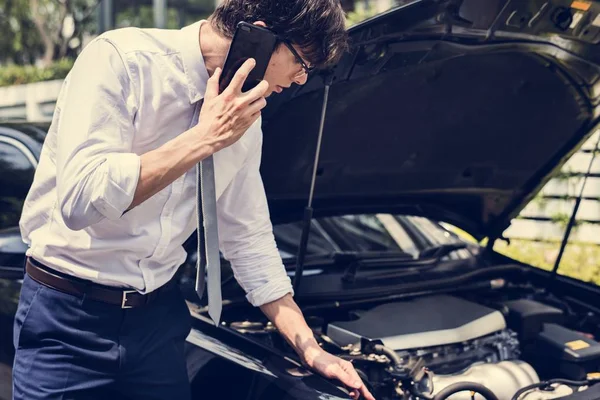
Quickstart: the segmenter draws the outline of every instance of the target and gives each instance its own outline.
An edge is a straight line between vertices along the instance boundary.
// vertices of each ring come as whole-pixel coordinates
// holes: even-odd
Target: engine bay
[[[491,400],[600,399],[600,345],[591,333],[573,329],[568,322],[574,316],[568,306],[529,298],[459,296],[440,293],[369,305],[317,312],[309,309],[305,315],[321,347],[342,358],[351,361],[370,390],[378,399]],[[229,327],[286,352],[293,352],[270,322],[246,320],[227,323]]]

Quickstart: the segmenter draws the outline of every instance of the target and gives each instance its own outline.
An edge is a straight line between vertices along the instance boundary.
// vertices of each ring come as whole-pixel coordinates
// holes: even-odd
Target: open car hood
[[[334,69],[312,75],[306,84],[273,97],[263,114],[264,138],[262,172],[273,221],[300,219],[308,201],[326,80],[332,79],[327,107],[313,202],[315,216],[336,213],[385,211],[421,215],[453,223],[479,238],[497,236],[582,143],[594,132],[600,116],[600,3],[583,1],[505,0],[425,0],[413,2],[355,26],[350,31],[352,48]]]

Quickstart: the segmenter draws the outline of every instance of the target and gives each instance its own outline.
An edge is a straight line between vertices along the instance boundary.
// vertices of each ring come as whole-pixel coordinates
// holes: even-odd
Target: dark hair
[[[337,62],[348,48],[348,41],[345,26],[345,16],[339,0],[224,0],[216,9],[209,19],[212,25],[219,33],[228,38],[232,38],[238,23],[242,21],[252,23],[256,21],[263,21],[268,27],[285,39],[298,46],[309,63],[317,67],[325,67]]]

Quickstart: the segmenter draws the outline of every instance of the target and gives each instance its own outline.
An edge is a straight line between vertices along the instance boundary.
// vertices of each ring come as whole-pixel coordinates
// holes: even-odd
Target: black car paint
[[[466,0],[462,1],[417,1],[354,27],[349,33],[354,47],[333,69],[314,76],[303,86],[274,98],[264,114],[263,177],[274,220],[282,218],[300,219],[307,198],[325,80],[328,74],[332,76],[313,204],[314,216],[335,213],[388,211],[399,214],[415,214],[446,221],[462,228],[478,239],[499,236],[519,212],[560,167],[579,145],[591,135],[599,120],[600,50],[600,29],[590,26],[588,37],[578,31],[558,29],[551,20],[552,12],[560,7],[570,8],[571,0],[554,1],[539,15],[545,1]],[[592,2],[582,26],[592,24],[588,19],[600,13],[600,4]],[[519,28],[505,23],[531,15]],[[289,150],[284,153],[276,151],[284,146]]]
[[[299,363],[263,344],[228,328],[216,327],[206,318],[196,314],[196,320],[189,337],[186,350],[188,358],[188,371],[196,377],[191,388],[199,398],[211,394],[220,398],[237,398],[244,397],[250,399],[275,398],[280,399],[329,399],[348,398],[347,392],[322,378],[309,372]],[[225,383],[235,380],[239,386],[215,385],[215,379]],[[198,368],[195,364],[202,364],[203,368]]]
[[[210,397],[229,398],[247,397],[248,399],[271,398],[332,399],[348,397],[344,389],[308,371],[298,362],[256,340],[225,327],[214,327],[211,321],[201,314],[194,313],[196,318],[186,349],[192,387],[198,398]],[[0,362],[9,366],[15,353],[12,344],[12,324],[20,290],[26,244],[22,242],[19,227],[0,230],[0,319],[2,327],[0,331]],[[39,159],[43,137],[38,135],[38,127],[25,124],[0,124],[0,134],[17,140],[24,145]],[[182,288],[190,300],[195,301],[192,281],[182,278],[187,273],[192,275],[196,247],[193,235],[184,245],[188,253],[188,260],[179,272]],[[245,303],[243,292],[234,280],[228,278],[224,294]],[[431,245],[431,241],[421,238],[419,243],[424,247]],[[403,226],[408,226],[414,231],[418,231],[414,225],[405,220]],[[223,262],[227,272],[228,263]],[[194,310],[194,304],[190,303],[190,308]],[[231,385],[232,378],[237,382]]]
[[[45,138],[49,125],[45,123],[34,124],[30,123],[18,123],[12,124],[8,123],[0,124],[0,135],[9,138],[17,140],[27,148],[38,160],[42,149],[42,144]]]

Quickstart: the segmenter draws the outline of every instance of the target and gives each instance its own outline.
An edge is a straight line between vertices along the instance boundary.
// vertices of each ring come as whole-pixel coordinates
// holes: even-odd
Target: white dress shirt
[[[125,28],[108,32],[95,39],[84,48],[64,82],[31,189],[26,199],[20,224],[23,239],[30,247],[27,254],[42,263],[59,271],[106,285],[134,288],[142,293],[151,292],[170,280],[187,256],[181,244],[196,230],[195,167],[142,204],[126,212],[133,198],[140,172],[140,155],[157,148],[190,128],[196,101],[202,100],[208,78],[198,40],[201,21],[179,30]],[[274,240],[263,184],[259,172],[262,144],[262,133],[259,120],[234,144],[214,154],[220,248],[225,258],[230,261],[236,278],[245,291],[251,304],[258,306],[294,292]]]

